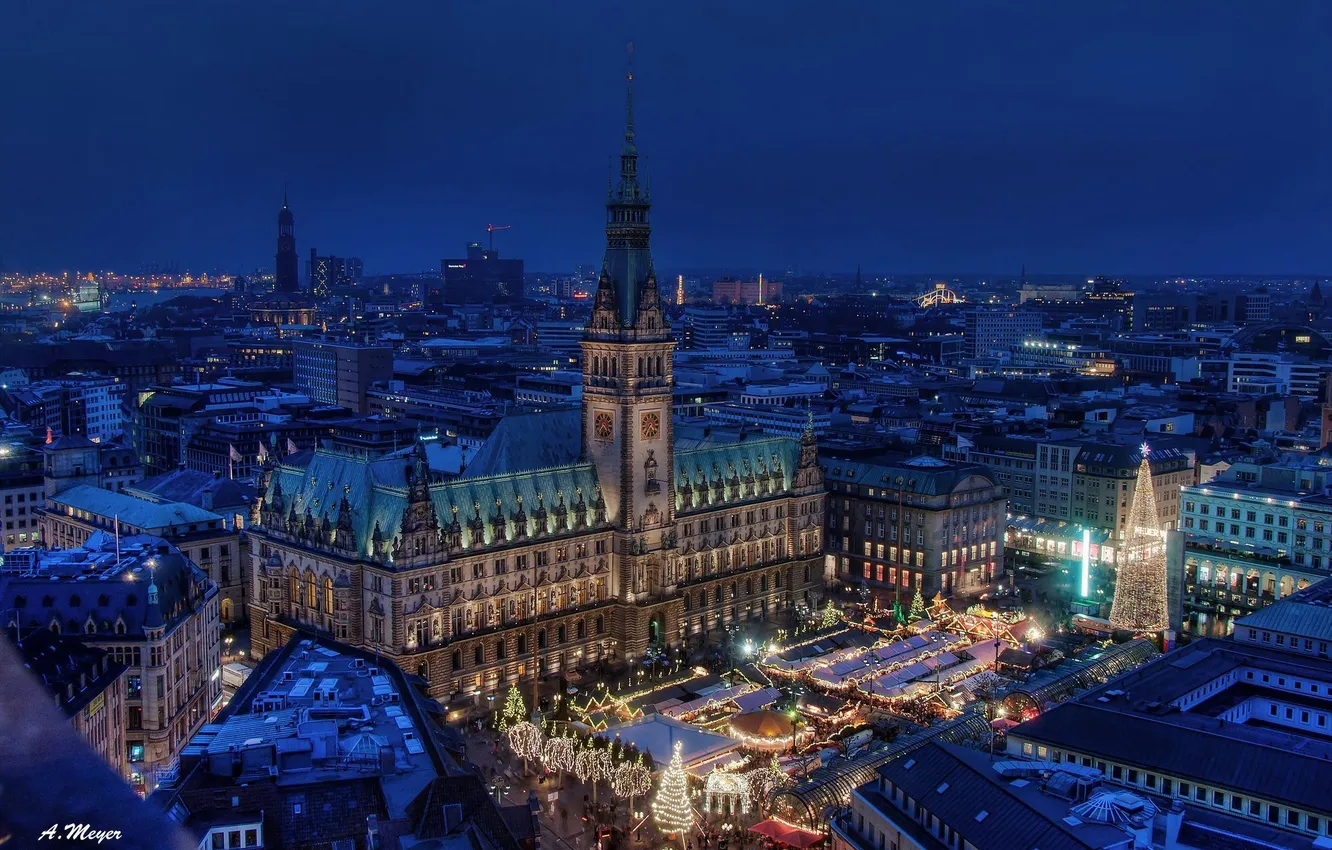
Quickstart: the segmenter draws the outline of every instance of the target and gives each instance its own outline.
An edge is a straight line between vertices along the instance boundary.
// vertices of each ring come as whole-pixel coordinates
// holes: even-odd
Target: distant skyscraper
[[[299,291],[298,257],[294,235],[294,219],[284,192],[284,202],[278,217],[278,235],[275,267],[276,291],[286,293],[294,293]]]
[[[311,248],[306,267],[310,292],[317,297],[328,296],[334,287],[360,278],[363,272],[363,262],[358,258],[346,258],[333,255],[319,256],[315,248]]]
[[[684,278],[681,273],[677,278],[677,284],[675,298],[675,304],[678,306],[684,304],[685,298],[685,289]]]
[[[486,303],[505,298],[521,298],[524,294],[524,262],[520,259],[501,259],[498,250],[485,249],[478,243],[469,243],[466,248],[466,258],[441,260],[441,273],[438,284],[427,287],[426,307],[436,309],[446,303]]]

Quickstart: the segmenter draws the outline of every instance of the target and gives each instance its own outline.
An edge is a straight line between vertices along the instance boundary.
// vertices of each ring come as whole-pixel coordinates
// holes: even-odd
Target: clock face
[[[597,439],[604,440],[611,440],[613,437],[613,413],[605,411],[597,411],[594,417],[594,432]]]
[[[656,410],[642,413],[641,422],[641,438],[644,440],[656,440],[660,435],[660,415]]]

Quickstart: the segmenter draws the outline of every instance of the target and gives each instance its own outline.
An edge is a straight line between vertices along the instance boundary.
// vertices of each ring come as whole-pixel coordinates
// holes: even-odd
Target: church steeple
[[[278,227],[277,250],[275,258],[275,288],[278,292],[293,293],[299,291],[298,266],[298,259],[294,234],[294,217],[287,201],[287,194],[284,187],[283,205],[278,214]]]

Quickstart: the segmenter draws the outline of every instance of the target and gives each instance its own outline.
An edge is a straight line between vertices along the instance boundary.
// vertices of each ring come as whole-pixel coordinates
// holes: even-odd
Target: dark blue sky
[[[299,249],[361,255],[368,273],[435,267],[491,222],[514,225],[496,244],[540,271],[599,261],[607,156],[617,151],[623,121],[624,42],[635,41],[637,128],[655,191],[655,255],[659,266],[845,270],[1014,273],[1024,261],[1032,273],[1332,272],[1332,4],[1325,2],[1015,2],[903,3],[774,0],[653,3],[304,0],[170,3],[45,0],[0,6],[0,260],[16,268],[108,267],[125,270],[174,260],[191,269],[270,267],[283,182],[289,183]]]

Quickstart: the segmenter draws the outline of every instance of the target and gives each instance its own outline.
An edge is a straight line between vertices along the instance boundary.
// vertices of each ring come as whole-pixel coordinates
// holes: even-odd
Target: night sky
[[[618,152],[623,123],[625,43],[633,40],[639,141],[654,188],[654,253],[658,266],[748,269],[899,272],[1070,273],[1332,273],[1332,3],[1277,2],[780,2],[354,2],[350,0],[163,3],[42,0],[0,3],[0,261],[16,269],[111,268],[122,272],[174,261],[194,271],[272,267],[276,213],[288,183],[299,250],[362,256],[367,274],[433,268],[492,223],[513,225],[495,244],[536,272],[599,261],[608,156]]]

